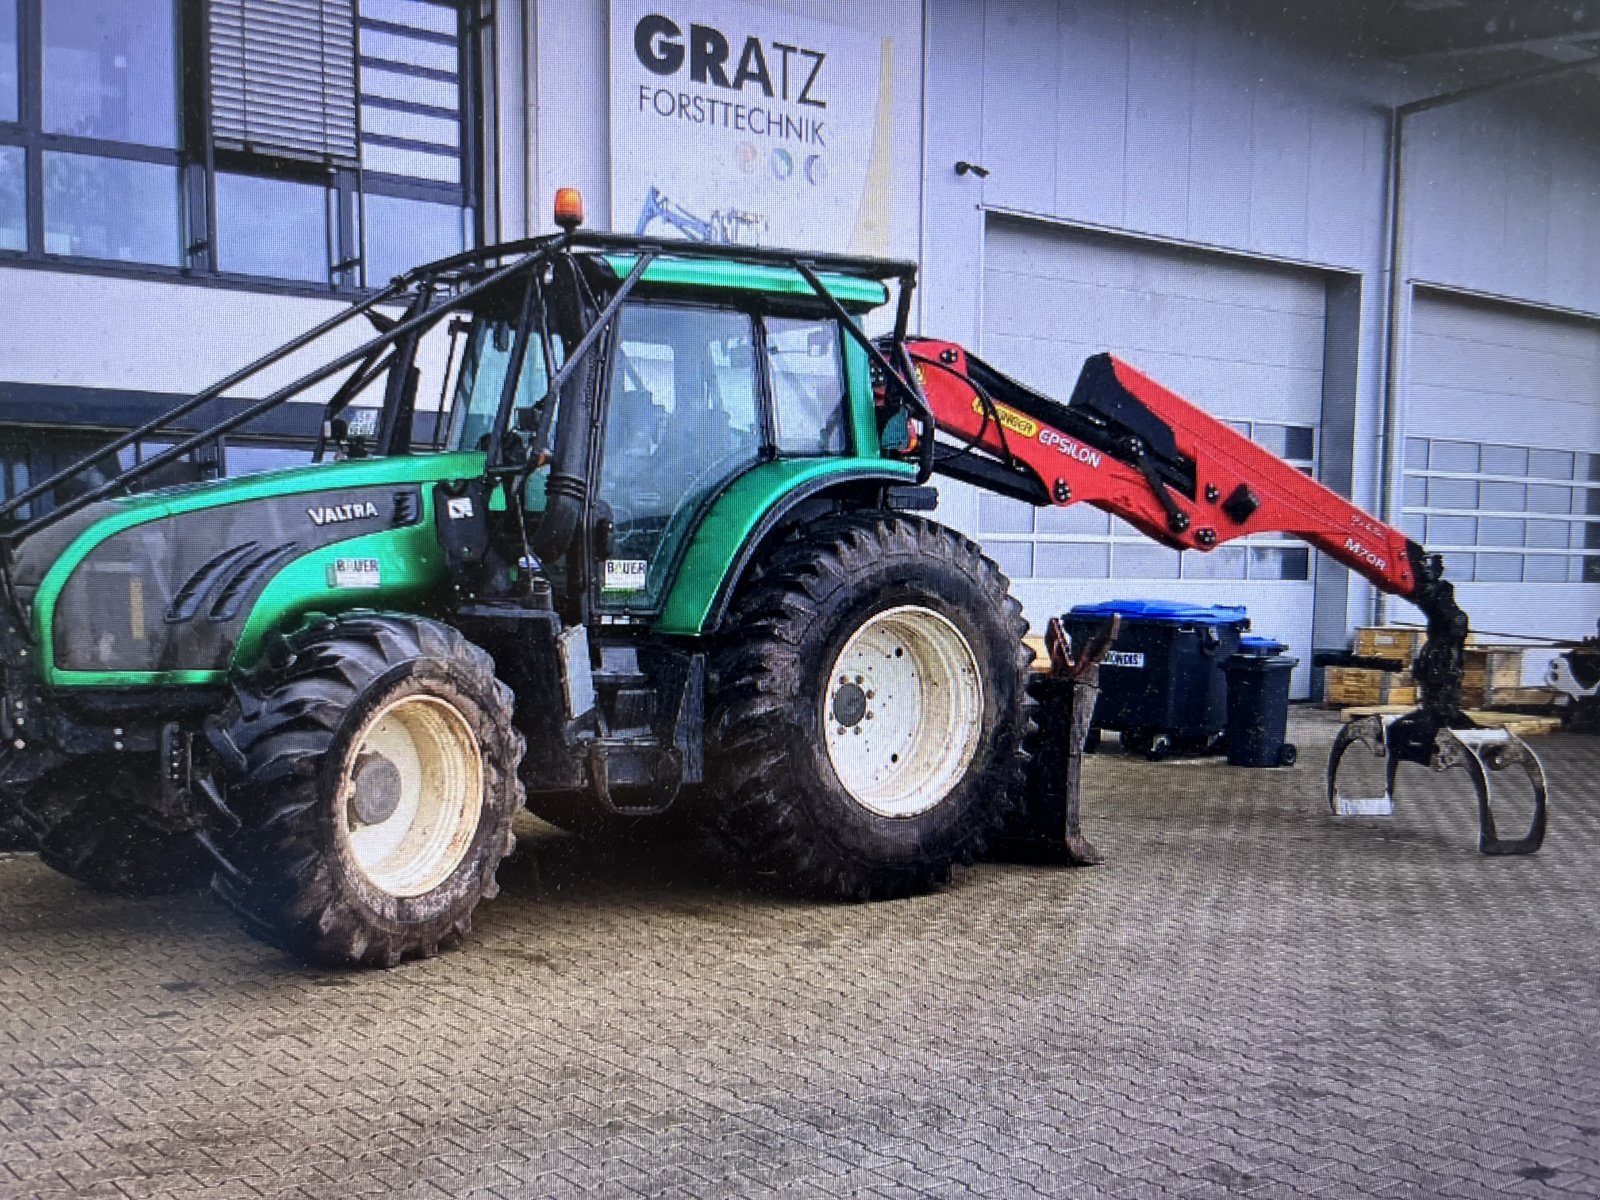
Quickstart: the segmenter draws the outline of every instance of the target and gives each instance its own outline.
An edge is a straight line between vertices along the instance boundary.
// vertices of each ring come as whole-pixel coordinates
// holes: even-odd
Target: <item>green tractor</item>
[[[122,473],[89,478],[90,463],[39,483],[1,507],[0,818],[20,821],[46,864],[93,887],[137,894],[210,882],[250,933],[313,962],[390,965],[459,943],[509,851],[519,807],[581,834],[618,835],[672,815],[707,825],[761,878],[811,894],[864,900],[922,893],[981,852],[1016,804],[1028,710],[1026,624],[1001,572],[972,542],[918,514],[933,506],[928,415],[904,341],[915,271],[909,263],[660,242],[567,229],[561,233],[432,262],[100,452],[100,458],[180,422],[356,318],[371,319],[378,336]],[[318,386],[328,389],[315,465],[137,494],[139,478]],[[418,346],[429,330],[448,335],[452,359],[438,409],[419,404]],[[861,326],[894,285],[894,334],[875,344]]]

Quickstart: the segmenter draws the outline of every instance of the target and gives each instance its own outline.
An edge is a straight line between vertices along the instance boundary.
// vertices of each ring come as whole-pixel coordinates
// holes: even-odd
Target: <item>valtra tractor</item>
[[[1025,739],[1034,723],[1025,621],[1003,575],[974,542],[930,520],[936,471],[1037,505],[1087,502],[1112,511],[1169,547],[1201,551],[1256,531],[1296,533],[1426,613],[1431,637],[1415,668],[1426,699],[1416,714],[1357,731],[1380,756],[1441,766],[1465,752],[1478,780],[1485,851],[1536,849],[1544,821],[1517,844],[1494,836],[1484,767],[1538,766],[1518,741],[1466,729],[1457,704],[1466,624],[1434,557],[1118,360],[1091,358],[1065,404],[1005,378],[959,347],[907,336],[916,268],[910,263],[583,232],[577,196],[562,192],[557,234],[460,254],[414,269],[317,328],[1,506],[0,803],[53,868],[98,888],[140,893],[207,881],[251,933],[314,962],[391,965],[459,942],[509,850],[519,807],[573,830],[606,837],[677,812],[707,823],[751,869],[807,893],[859,899],[905,896],[937,886],[1003,829],[1028,830]],[[328,389],[315,465],[137,493],[139,479],[318,386]],[[108,455],[188,421],[203,407],[365,317],[377,335],[121,472],[95,474]],[[418,343],[434,328],[449,331],[451,359],[438,412],[419,404]],[[897,292],[892,333],[870,340],[861,320],[888,301]]]

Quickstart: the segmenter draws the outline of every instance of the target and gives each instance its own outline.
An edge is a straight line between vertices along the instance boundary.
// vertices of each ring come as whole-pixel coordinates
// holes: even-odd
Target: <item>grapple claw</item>
[[[1330,811],[1337,816],[1386,816],[1392,814],[1394,781],[1398,759],[1388,754],[1385,717],[1374,715],[1353,720],[1342,727],[1331,750],[1327,771],[1327,792]],[[1385,789],[1381,795],[1357,797],[1343,795],[1338,786],[1339,768],[1348,749],[1359,744],[1377,758],[1386,759]]]
[[[1375,715],[1351,721],[1340,730],[1330,754],[1327,777],[1329,808],[1335,816],[1382,816],[1392,814],[1397,767],[1402,760],[1416,762],[1439,772],[1459,767],[1473,780],[1478,805],[1480,853],[1497,856],[1534,854],[1542,845],[1547,825],[1547,789],[1542,765],[1528,744],[1507,729],[1435,726],[1420,711],[1403,717]],[[1504,839],[1498,836],[1492,805],[1492,776],[1517,765],[1528,777],[1533,797],[1533,814],[1527,834],[1518,839]],[[1384,794],[1374,797],[1349,797],[1339,789],[1339,772],[1347,751],[1358,744],[1386,762]]]
[[[1472,777],[1477,794],[1480,827],[1479,848],[1481,853],[1496,856],[1529,855],[1538,851],[1544,839],[1547,821],[1547,791],[1542,765],[1530,747],[1519,737],[1504,728],[1489,729],[1442,729],[1437,738],[1441,750],[1453,742],[1457,761],[1446,765],[1462,765]],[[1492,806],[1492,775],[1519,765],[1528,777],[1533,797],[1533,813],[1527,833],[1516,840],[1498,837]]]

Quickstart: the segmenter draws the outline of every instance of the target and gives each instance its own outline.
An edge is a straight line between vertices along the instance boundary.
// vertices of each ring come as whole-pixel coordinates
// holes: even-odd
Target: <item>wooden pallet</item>
[[[1502,727],[1519,736],[1537,736],[1559,731],[1563,723],[1559,718],[1489,710],[1467,710],[1465,716],[1481,727]],[[1412,710],[1407,705],[1365,705],[1341,709],[1341,719],[1345,722],[1376,715],[1400,715]]]

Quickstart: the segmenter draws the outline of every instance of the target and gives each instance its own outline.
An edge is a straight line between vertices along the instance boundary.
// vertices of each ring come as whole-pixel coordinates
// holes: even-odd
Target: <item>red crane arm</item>
[[[1411,597],[1417,592],[1419,547],[1408,538],[1121,360],[1106,354],[1088,360],[1071,401],[1064,405],[996,372],[956,344],[919,339],[907,344],[938,429],[1037,483],[1037,502],[1056,505],[1087,503],[1126,520],[1153,539],[1174,549],[1206,551],[1251,533],[1274,532],[1299,537],[1396,596]],[[953,454],[936,457],[936,468],[958,476],[963,473]]]
[[[1104,353],[1087,359],[1069,401],[1064,404],[1009,378],[955,344],[920,338],[903,343],[937,431],[945,440],[934,446],[934,471],[1040,505],[1089,504],[1118,516],[1165,546],[1203,552],[1252,533],[1283,533],[1300,538],[1387,591],[1415,603],[1427,619],[1428,639],[1412,668],[1422,697],[1421,722],[1405,730],[1411,756],[1422,756],[1438,728],[1458,722],[1468,622],[1442,572],[1442,559],[1183,399],[1120,359]],[[911,451],[920,433],[911,421]],[[1372,665],[1343,656],[1350,665]]]

